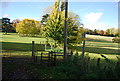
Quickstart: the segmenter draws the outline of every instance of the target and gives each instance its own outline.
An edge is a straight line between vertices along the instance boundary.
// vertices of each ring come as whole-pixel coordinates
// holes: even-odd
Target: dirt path
[[[18,68],[16,69],[11,73],[10,78],[11,79],[33,79],[31,75],[29,74],[28,73],[26,69],[25,71],[25,67],[22,67],[24,66],[20,64],[16,67]]]
[[[34,75],[31,75],[32,71],[31,73],[27,68],[28,68],[30,67],[26,66],[29,62],[32,62],[30,60],[32,59],[20,58],[4,58],[3,61],[3,79],[34,79],[33,76]]]

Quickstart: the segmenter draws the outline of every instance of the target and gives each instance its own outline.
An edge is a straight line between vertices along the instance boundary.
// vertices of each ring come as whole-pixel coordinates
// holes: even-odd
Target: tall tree
[[[64,29],[63,31],[64,23],[64,11],[60,11],[60,0],[59,0],[55,2],[54,5],[53,9],[50,14],[49,18],[46,24],[46,27],[47,31],[46,35],[51,38],[57,42],[61,43],[62,41],[63,43],[64,38],[63,40],[64,36],[63,38],[64,31],[63,33]]]
[[[52,10],[46,23],[46,30],[47,34],[46,32],[47,37],[49,37],[56,41],[57,42],[61,44],[63,44],[64,38],[63,40],[64,36],[64,22],[65,18],[63,17],[65,17],[64,4],[63,6],[64,2],[60,2],[60,0],[57,0],[54,4],[54,8]],[[78,30],[80,29],[81,31],[79,31],[79,33],[83,34],[82,33],[82,31],[84,31],[79,28],[80,26],[81,22],[80,24],[80,19],[78,15],[74,14],[73,12],[69,12],[67,20],[68,22],[68,37],[67,35],[68,40],[67,40],[68,42],[66,43],[70,44],[75,41],[71,38],[73,38],[77,37],[78,34]],[[82,38],[81,35],[80,37]],[[80,40],[79,41],[80,43]]]
[[[6,35],[9,30],[10,26],[10,19],[8,18],[2,18],[2,30],[6,32],[5,33]]]
[[[41,25],[43,25],[43,27],[46,23],[49,17],[49,14],[46,14],[42,16]]]

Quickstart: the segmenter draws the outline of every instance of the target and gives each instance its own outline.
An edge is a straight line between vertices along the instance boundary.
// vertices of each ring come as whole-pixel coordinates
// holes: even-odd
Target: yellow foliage
[[[40,22],[38,21],[33,20],[35,19],[26,19],[28,18],[24,19],[18,23],[17,22],[16,29],[16,30],[18,33],[19,34],[32,35],[37,34],[40,29]]]

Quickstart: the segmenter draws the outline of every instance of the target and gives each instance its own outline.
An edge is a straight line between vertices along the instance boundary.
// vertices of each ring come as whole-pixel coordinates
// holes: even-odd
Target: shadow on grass
[[[97,42],[108,43],[112,43],[112,41],[109,41],[97,39],[93,39],[87,38],[87,41]]]
[[[3,50],[8,51],[32,51],[32,43],[23,43],[9,42],[2,42],[2,50],[5,51]],[[118,49],[114,49],[102,48],[96,47],[98,48],[94,47],[85,47],[85,52],[93,53],[104,54],[113,54],[120,55]],[[35,44],[35,50],[44,50],[45,46],[42,44],[43,45],[37,44]],[[74,46],[72,49],[74,50],[81,51],[82,50],[82,46]]]
[[[85,52],[93,53],[104,54],[109,54],[120,55],[118,50],[117,49],[113,49],[101,48],[89,47],[85,47]],[[82,51],[82,46],[73,46],[73,49],[78,51]]]
[[[32,51],[32,43],[23,43],[9,42],[2,42],[2,50],[9,51]],[[44,44],[39,45],[41,44],[35,44],[35,50],[44,50]]]

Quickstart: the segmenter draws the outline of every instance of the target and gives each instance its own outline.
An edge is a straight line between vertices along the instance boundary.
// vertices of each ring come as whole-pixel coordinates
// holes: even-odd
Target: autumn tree
[[[36,21],[32,19],[23,19],[23,20],[18,23],[17,22],[16,28],[16,32],[19,32],[17,33],[23,35],[28,36],[34,36],[35,34],[39,34],[40,30],[40,22],[38,21]]]
[[[107,29],[105,32],[105,33],[108,37],[110,34],[110,29]]]
[[[100,35],[104,35],[104,31],[102,29],[100,32]]]
[[[57,42],[58,43],[62,44],[64,40],[64,19],[65,21],[64,15],[65,17],[64,13],[65,15],[64,6],[64,2],[62,2],[59,0],[57,0],[54,4],[54,6],[52,10],[46,23],[46,36],[51,38]],[[68,24],[68,44],[69,44],[75,41],[76,40],[77,42],[79,36],[79,40],[80,38],[83,30],[79,29],[81,28],[79,28],[81,23],[80,22],[79,16],[73,13],[74,12],[69,12],[68,15],[68,20],[67,18]],[[81,31],[78,32],[78,30],[81,30]],[[81,42],[81,40],[78,41]]]
[[[12,21],[12,25],[14,28],[15,30],[16,28],[17,23],[21,22],[20,21],[19,19],[16,19]]]
[[[115,37],[119,36],[119,31],[120,29],[118,28],[110,28],[106,30],[105,33],[107,36],[111,36],[114,37],[115,35]]]

